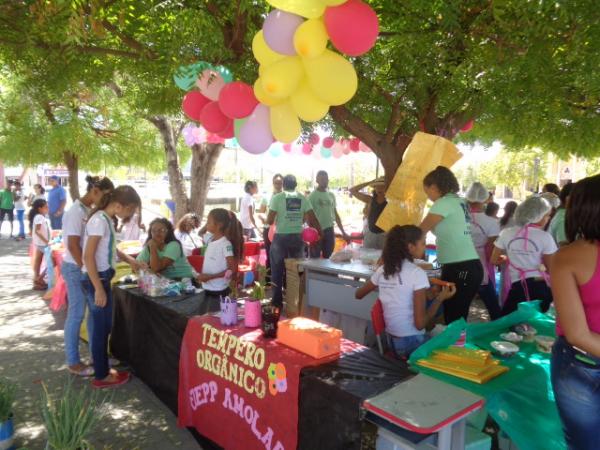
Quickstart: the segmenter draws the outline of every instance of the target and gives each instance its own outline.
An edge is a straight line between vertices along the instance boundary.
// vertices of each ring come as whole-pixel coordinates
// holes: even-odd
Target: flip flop
[[[94,371],[93,367],[87,366],[86,367],[78,371],[73,369],[68,368],[68,371],[72,374],[81,377],[89,377],[94,375]]]

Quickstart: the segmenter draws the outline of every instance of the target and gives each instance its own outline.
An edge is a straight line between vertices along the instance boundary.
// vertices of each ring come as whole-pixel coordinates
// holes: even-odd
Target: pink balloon
[[[322,144],[324,148],[330,148],[334,145],[335,141],[333,137],[325,137],[323,140],[323,144]]]
[[[210,99],[207,98],[198,91],[191,91],[186,94],[183,98],[182,103],[182,108],[185,114],[191,119],[196,121],[200,121],[200,114],[203,108],[209,103],[210,103]]]
[[[201,73],[199,78],[196,82],[197,87],[198,87],[202,94],[211,100],[218,101],[220,92],[225,85],[225,81],[219,73],[215,71],[210,69],[206,69]]]
[[[259,103],[247,120],[241,127],[239,134],[239,143],[242,148],[252,154],[261,154],[268,150],[274,140],[272,134],[270,126],[270,109],[265,105]]]
[[[352,138],[349,142],[349,147],[351,151],[356,152],[360,151],[360,140],[357,138]]]
[[[316,243],[317,242],[319,238],[319,234],[317,230],[316,229],[311,227],[308,227],[303,229],[302,234],[302,239],[305,243],[310,244]]]
[[[312,152],[312,144],[308,143],[304,143],[302,146],[302,153],[306,155],[310,155]]]
[[[212,144],[224,144],[225,140],[225,139],[217,134],[208,132],[210,133],[207,133],[206,142]]]
[[[263,24],[263,33],[264,39],[268,46],[274,51],[281,54],[290,55],[296,55],[293,40],[296,29],[305,21],[301,16],[275,9],[269,13]]]
[[[250,115],[258,103],[252,87],[244,82],[236,81],[231,83],[227,83],[222,89],[219,94],[219,104],[222,111],[225,115],[233,119],[237,119],[244,118]]]
[[[331,41],[336,48],[341,52],[351,56],[359,56],[369,51],[375,44],[379,31],[377,14],[370,6],[360,0],[349,0],[338,6],[330,7],[326,8],[324,16],[324,22]]]
[[[289,153],[290,152],[292,151],[292,144],[290,143],[284,143],[282,147],[284,151]]]
[[[234,125],[234,121],[230,119],[228,124],[226,128],[222,131],[218,133],[217,132],[218,136],[224,139],[230,139],[234,137],[235,136]]]
[[[462,132],[468,132],[472,130],[474,125],[474,120],[472,119],[464,125],[460,130]]]
[[[309,136],[309,140],[310,144],[315,145],[319,144],[320,140],[319,134],[313,133]]]
[[[214,101],[207,104],[203,109],[200,115],[200,121],[205,129],[210,132],[215,133],[219,133],[225,130],[229,123],[230,119],[221,112],[218,102]]]
[[[333,157],[337,159],[338,158],[340,158],[343,154],[344,148],[343,146],[340,142],[336,142],[331,149]]]

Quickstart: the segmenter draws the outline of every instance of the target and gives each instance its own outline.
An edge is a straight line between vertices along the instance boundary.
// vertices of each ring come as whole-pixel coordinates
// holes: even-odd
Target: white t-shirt
[[[196,230],[193,230],[189,233],[184,233],[178,230],[174,230],[174,234],[181,244],[184,254],[186,257],[191,255],[193,250],[202,246],[202,238],[198,235]]]
[[[141,234],[141,230],[138,223],[139,217],[137,213],[135,213],[128,222],[123,224],[121,230],[121,239],[124,241],[139,240]]]
[[[249,229],[254,228],[250,218],[249,210],[250,206],[254,212],[254,202],[253,197],[250,193],[246,193],[244,197],[242,198],[240,206],[240,221],[244,229]]]
[[[379,289],[379,298],[382,303],[383,308],[386,331],[390,334],[397,337],[401,337],[424,334],[426,330],[419,330],[415,327],[414,320],[414,308],[413,304],[414,292],[421,289],[425,289],[430,287],[428,279],[425,271],[409,261],[404,261],[400,272],[386,279],[384,275],[384,271],[383,267],[379,267],[370,279]]]
[[[480,212],[471,212],[471,236],[477,252],[484,268],[485,269],[487,266],[487,258],[485,252],[485,248],[489,238],[493,238],[499,236],[500,232],[499,220],[488,216],[484,213]],[[484,276],[482,283],[482,285],[486,285],[489,279],[487,271],[488,270],[484,270]]]
[[[89,219],[85,227],[84,242],[83,246],[84,252],[86,247],[89,236],[102,236],[98,244],[95,255],[96,267],[98,272],[105,271],[112,267],[114,268],[116,263],[115,232],[112,219],[108,215],[102,211],[98,211]],[[83,272],[88,272],[84,263]]]
[[[32,241],[34,245],[39,246],[46,246],[47,242],[42,241],[42,239],[37,235],[36,230],[36,225],[41,225],[39,232],[42,236],[46,236],[48,242],[50,238],[50,228],[49,221],[45,216],[41,214],[37,214],[34,218],[33,222],[32,231]]]
[[[68,236],[80,236],[80,246],[83,242],[85,230],[85,226],[90,209],[80,202],[80,200],[75,200],[71,207],[66,211],[63,217],[63,229],[62,234],[65,245],[64,261],[73,264],[77,264],[70,252],[68,246]]]
[[[210,242],[207,247],[204,257],[202,272],[206,274],[216,274],[227,270],[227,262],[226,258],[233,256],[233,247],[231,243],[225,236]],[[226,278],[222,277],[223,278],[218,278],[202,283],[202,287],[206,290],[215,291],[221,291],[227,289],[229,282]]]
[[[558,249],[554,240],[549,233],[537,227],[529,227],[527,232],[527,242],[525,237],[525,228],[518,226],[504,229],[495,243],[496,247],[505,251],[511,263],[509,267],[510,271],[511,282],[513,283],[520,280],[519,271],[512,267],[513,265],[523,270],[527,270],[524,278],[541,277],[542,275],[538,268],[543,264],[542,255],[549,255],[555,253]],[[526,241],[527,243],[527,250],[525,247]]]
[[[15,192],[15,196],[16,198],[14,202],[14,206],[15,210],[19,211],[21,210],[25,210],[25,201],[24,194],[22,190],[19,190]]]

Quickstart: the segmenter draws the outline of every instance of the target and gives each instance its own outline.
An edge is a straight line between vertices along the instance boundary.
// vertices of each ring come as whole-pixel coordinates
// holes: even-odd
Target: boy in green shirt
[[[12,184],[7,181],[4,190],[0,191],[0,230],[5,217],[6,216],[10,224],[10,238],[14,237],[13,236],[14,208],[14,194],[12,190]]]
[[[349,239],[345,232],[339,215],[336,208],[336,200],[334,194],[328,191],[328,185],[329,181],[327,172],[323,170],[317,172],[316,178],[317,188],[308,197],[322,230],[322,239],[309,249],[311,258],[318,258],[322,257],[326,259],[330,257],[333,252],[335,245],[334,220],[337,224],[341,232],[344,239],[348,241]]]

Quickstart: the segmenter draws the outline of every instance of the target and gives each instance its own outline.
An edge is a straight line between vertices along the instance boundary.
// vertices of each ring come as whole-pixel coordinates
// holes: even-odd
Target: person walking
[[[19,231],[16,240],[20,241],[25,239],[25,226],[24,222],[25,210],[25,197],[21,183],[18,181],[14,183],[14,205],[16,213],[19,226]]]
[[[1,235],[1,228],[4,221],[5,217],[8,219],[10,226],[10,234],[9,238],[13,237],[14,208],[14,195],[12,183],[9,181],[7,181],[4,189],[0,193],[0,237]]]
[[[336,199],[334,194],[328,191],[329,180],[327,171],[322,170],[317,172],[316,179],[317,187],[308,197],[308,198],[322,230],[322,239],[314,245],[310,247],[310,258],[323,258],[328,259],[333,252],[335,245],[334,220],[338,226],[345,240],[349,242],[349,238],[345,231],[336,207]]]
[[[271,226],[267,222],[268,209],[271,198],[275,195],[283,191],[283,176],[277,172],[272,179],[272,194],[269,196],[264,196],[261,201],[261,205],[258,212],[263,223],[263,238],[266,255],[266,260],[265,262],[267,270],[266,281],[270,283],[271,277],[270,248],[271,246],[270,233],[269,233]]]
[[[59,184],[59,180],[57,176],[52,176],[48,179],[52,188],[48,193],[48,203],[51,226],[53,230],[62,230],[62,220],[65,208],[67,198],[65,189]]]
[[[387,205],[387,200],[385,196],[385,182],[380,178],[350,188],[350,192],[353,196],[367,205],[367,216],[368,226],[365,230],[363,244],[364,248],[383,249],[385,238],[385,232],[376,225],[377,220]],[[374,190],[371,196],[360,191],[367,186],[371,186]]]

